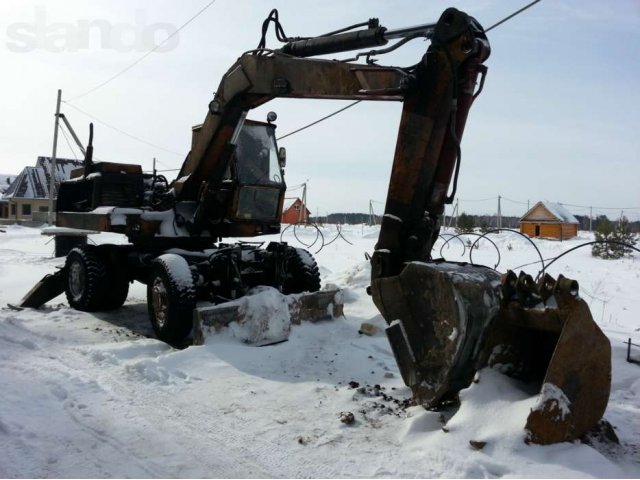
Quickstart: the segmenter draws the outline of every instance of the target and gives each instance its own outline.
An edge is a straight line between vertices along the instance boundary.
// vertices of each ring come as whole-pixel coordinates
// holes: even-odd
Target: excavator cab
[[[235,147],[235,151],[224,181],[235,181],[238,187],[235,192],[231,215],[233,219],[243,221],[254,220],[278,222],[280,217],[280,209],[286,188],[281,159],[277,147],[275,136],[275,124],[253,121],[246,121],[239,132]]]

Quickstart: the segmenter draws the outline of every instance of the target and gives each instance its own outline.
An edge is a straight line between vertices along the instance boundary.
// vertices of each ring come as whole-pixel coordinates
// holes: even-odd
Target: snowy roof
[[[283,207],[283,211],[286,211],[293,206],[296,202],[300,202],[302,205],[302,201],[297,197],[294,197],[290,198],[285,198],[284,200]]]
[[[51,158],[38,156],[35,167],[25,167],[22,171],[9,186],[3,194],[3,199],[18,198],[41,199],[48,198],[49,182],[50,182],[52,166]],[[54,176],[56,193],[61,181],[69,179],[72,170],[82,166],[82,160],[76,160],[61,158],[56,158],[56,167]]]
[[[17,178],[17,175],[14,175],[0,174],[0,195],[4,194],[8,189],[9,188],[11,183]]]
[[[551,221],[555,220],[564,223],[575,224],[579,224],[579,222],[574,215],[569,212],[562,204],[545,200],[538,202],[528,211],[525,214],[520,220],[520,222],[532,220],[533,221]],[[542,209],[546,210],[553,218],[551,218],[547,215],[545,216]]]

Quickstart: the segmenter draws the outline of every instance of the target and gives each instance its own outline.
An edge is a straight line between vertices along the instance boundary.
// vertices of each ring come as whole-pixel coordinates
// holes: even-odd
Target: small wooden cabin
[[[539,201],[519,220],[520,232],[532,237],[541,237],[565,240],[577,236],[579,222],[562,204],[545,201]]]
[[[283,210],[281,222],[285,224],[294,224],[300,222],[307,222],[310,216],[310,211],[306,207],[300,198],[287,198],[283,206]]]

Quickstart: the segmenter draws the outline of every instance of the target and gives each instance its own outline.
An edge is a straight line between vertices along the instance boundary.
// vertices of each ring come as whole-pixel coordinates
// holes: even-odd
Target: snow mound
[[[234,321],[230,322],[225,328],[220,329],[221,334],[227,334],[234,338],[246,343],[258,346],[273,344],[287,340],[291,330],[291,321],[287,299],[283,294],[273,287],[261,286],[251,290],[242,298],[223,304],[220,308],[237,308]]]

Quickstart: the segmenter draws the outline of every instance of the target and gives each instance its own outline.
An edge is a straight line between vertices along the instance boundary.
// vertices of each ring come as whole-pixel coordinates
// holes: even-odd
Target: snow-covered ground
[[[135,284],[124,307],[111,313],[88,314],[71,310],[62,295],[39,310],[0,309],[0,477],[590,477],[640,477],[640,366],[626,362],[626,339],[631,337],[640,344],[640,256],[610,262],[593,258],[588,247],[573,252],[552,265],[548,272],[576,278],[596,320],[611,340],[613,351],[613,376],[611,397],[605,417],[614,427],[621,444],[596,443],[593,447],[578,442],[544,446],[524,444],[524,423],[535,398],[518,387],[518,383],[491,370],[481,370],[478,382],[462,392],[460,409],[434,413],[405,403],[411,394],[403,384],[383,331],[384,323],[365,291],[371,273],[364,252],[372,253],[377,236],[377,227],[343,227],[341,239],[335,226],[322,227],[327,245],[316,255],[324,283],[334,283],[345,290],[345,317],[331,322],[294,326],[288,342],[266,347],[251,347],[225,334],[207,337],[205,345],[176,350],[154,339],[146,314],[145,287]],[[38,230],[10,225],[0,235],[0,304],[18,301],[44,274],[51,273],[62,260],[52,258],[53,245]],[[500,247],[500,271],[539,260],[535,249],[521,236],[505,233],[489,237]],[[546,260],[592,238],[583,232],[578,239],[562,242],[534,240]],[[485,239],[473,254],[474,262],[494,266],[499,254]],[[454,239],[441,252],[449,260],[463,260],[461,243]],[[308,244],[316,237],[314,229],[297,228],[297,238]],[[381,328],[373,337],[358,333],[365,320]],[[350,425],[340,422],[340,412],[353,412],[356,421]],[[104,233],[92,238],[96,243],[122,241]],[[487,442],[481,450],[472,449],[469,441]],[[290,228],[284,239],[299,246]],[[540,264],[524,266],[525,271],[536,274]]]

